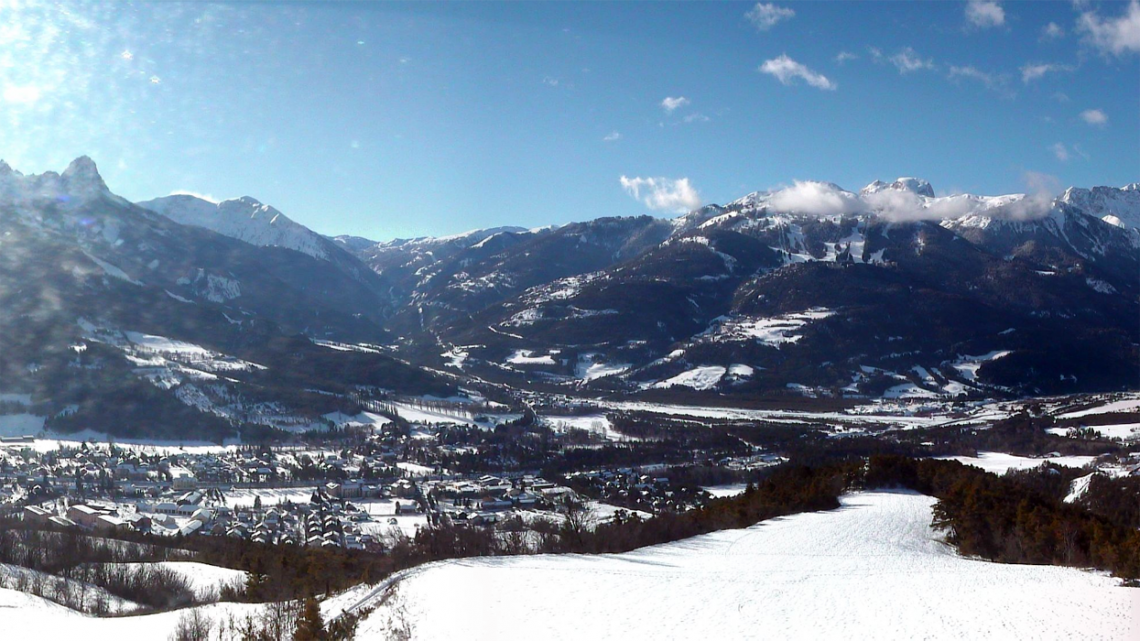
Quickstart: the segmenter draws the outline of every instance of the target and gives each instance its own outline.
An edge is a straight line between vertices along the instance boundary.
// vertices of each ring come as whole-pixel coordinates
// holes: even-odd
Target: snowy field
[[[398,604],[416,639],[954,639],[1139,639],[1140,590],[1121,588],[1116,580],[1093,572],[1046,566],[1003,565],[961,558],[930,530],[932,498],[910,493],[864,493],[847,496],[839,510],[780,518],[746,529],[721,532],[619,555],[488,558],[442,562],[411,571],[399,589]],[[361,623],[358,640],[383,639],[393,608],[382,607]],[[337,599],[337,608],[372,604],[383,589],[359,587]]]
[[[1140,439],[1140,423],[1129,423],[1125,424],[1103,425],[1091,425],[1086,427],[1106,438],[1115,438],[1125,440],[1133,440]],[[1067,436],[1071,428],[1062,427],[1058,428],[1049,428],[1045,432],[1060,436]]]
[[[233,508],[252,508],[259,496],[262,506],[266,508],[287,502],[295,504],[308,504],[314,492],[320,488],[315,485],[286,488],[262,488],[236,489],[224,493],[226,506]]]
[[[152,563],[124,563],[115,565],[126,567],[143,567],[160,568],[169,570],[186,579],[194,593],[201,594],[218,590],[225,585],[244,584],[247,574],[243,571],[220,567],[203,563],[184,561],[167,561]]]
[[[45,421],[46,417],[25,413],[0,415],[0,436],[7,437],[26,436],[24,435],[34,436],[43,431]]]
[[[591,414],[576,416],[555,416],[545,415],[540,418],[543,424],[558,432],[565,432],[571,429],[585,430],[602,436],[611,441],[618,441],[627,439],[623,435],[613,429],[613,425],[605,414]]]
[[[85,615],[32,595],[8,589],[0,589],[0,630],[4,639],[37,639],[44,640],[81,639],[95,641],[111,640],[120,641],[160,641],[170,638],[183,611],[177,611],[147,615],[109,618],[101,618]],[[248,614],[259,614],[261,606],[256,604],[223,603],[198,608],[207,618],[222,619],[232,615],[235,619]]]
[[[705,486],[701,488],[710,494],[714,498],[723,498],[736,496],[743,493],[747,488],[747,483],[735,483],[730,484],[711,486]]]
[[[1018,470],[1035,468],[1046,462],[1050,462],[1061,466],[1079,468],[1094,462],[1096,457],[1090,456],[1063,456],[1038,458],[1017,456],[1011,454],[992,452],[980,452],[977,457],[960,456],[952,457],[943,457],[949,460],[955,460],[1000,475],[1010,470]]]

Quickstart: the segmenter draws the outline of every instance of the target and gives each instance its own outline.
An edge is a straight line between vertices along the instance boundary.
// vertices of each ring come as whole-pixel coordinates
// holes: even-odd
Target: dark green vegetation
[[[1114,479],[1095,475],[1089,492],[1074,504],[1063,503],[1063,493],[1067,493],[1066,472],[1051,466],[999,477],[956,462],[908,459],[903,457],[879,456],[870,458],[863,480],[867,487],[900,486],[937,497],[933,524],[947,530],[947,537],[964,555],[975,555],[996,562],[1062,565],[1099,568],[1128,579],[1140,578],[1140,530],[1136,529],[1137,510],[1134,506],[1140,501],[1140,486],[1134,478]]]

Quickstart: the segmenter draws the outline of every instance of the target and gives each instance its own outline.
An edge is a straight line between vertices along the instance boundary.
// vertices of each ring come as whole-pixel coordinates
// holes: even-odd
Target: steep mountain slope
[[[673,230],[668,222],[645,216],[634,218],[605,218],[553,228],[526,231],[513,228],[484,230],[442,239],[402,241],[375,245],[361,254],[362,258],[384,277],[395,283],[394,290],[408,302],[405,309],[393,318],[390,326],[401,333],[442,332],[470,324],[472,314],[554,280],[604,269],[640,254],[664,241]]]
[[[295,250],[326,261],[333,252],[330,241],[286,217],[279,211],[248,196],[215,203],[192,195],[173,195],[135,203],[141,207],[151,210],[181,224],[205,228],[226,236],[259,246],[276,246]]]
[[[1133,230],[1140,230],[1140,183],[1132,183],[1119,189],[1101,186],[1090,189],[1078,188],[1070,188],[1061,196],[1059,200],[1089,214],[1100,218],[1111,224]]]
[[[385,302],[375,291],[380,278],[364,269],[361,281],[350,277],[329,261],[279,247],[258,247],[200,228],[184,226],[111,194],[90,159],[80,158],[64,172],[25,176],[4,166],[0,170],[0,378],[2,390],[32,393],[37,414],[47,417],[48,426],[63,429],[91,428],[123,434],[195,433],[221,436],[244,422],[276,424],[266,416],[284,416],[304,426],[323,413],[356,406],[346,398],[351,386],[445,390],[447,384],[378,352],[343,352],[316,345],[315,338],[382,343],[387,335],[380,323]],[[304,390],[331,391],[339,397]]]

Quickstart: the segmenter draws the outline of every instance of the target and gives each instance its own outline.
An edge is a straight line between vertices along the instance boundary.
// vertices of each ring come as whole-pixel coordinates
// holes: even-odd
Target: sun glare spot
[[[16,85],[8,85],[4,87],[2,94],[5,102],[17,104],[32,104],[36,102],[40,99],[42,92],[40,88],[33,85],[18,86]]]

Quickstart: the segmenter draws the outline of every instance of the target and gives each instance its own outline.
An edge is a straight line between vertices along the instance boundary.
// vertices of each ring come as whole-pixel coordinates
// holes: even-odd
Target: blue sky
[[[349,233],[377,239],[451,233],[496,225],[539,226],[612,215],[671,215],[697,204],[720,203],[797,180],[825,180],[855,190],[873,180],[915,175],[930,180],[938,192],[1010,193],[1046,187],[1119,185],[1140,179],[1140,2],[1034,2],[522,3],[406,4],[384,3],[59,3],[0,0],[0,156],[25,173],[61,169],[78,154],[92,155],[112,190],[136,201],[183,190],[221,198],[252,195],[323,234]]]

